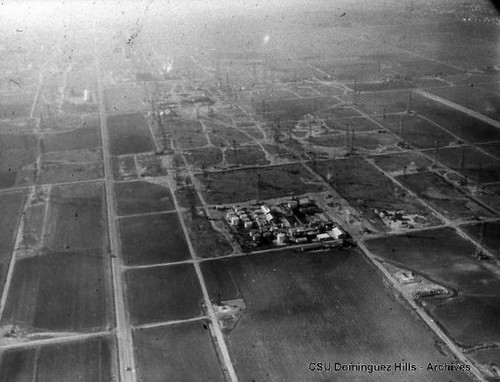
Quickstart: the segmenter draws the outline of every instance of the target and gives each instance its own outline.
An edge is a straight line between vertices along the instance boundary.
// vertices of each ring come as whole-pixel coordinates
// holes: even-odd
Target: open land
[[[283,378],[287,380],[327,380],[319,374],[312,375],[303,367],[304,359],[333,359],[337,362],[348,363],[355,357],[360,361],[381,362],[385,359],[412,359],[414,363],[450,361],[449,355],[441,353],[429,331],[396,300],[389,290],[382,284],[376,271],[356,250],[334,250],[310,255],[288,251],[203,263],[202,267],[212,298],[223,301],[243,298],[246,309],[234,328],[225,333],[229,348],[234,358],[237,372],[250,380]],[[399,380],[403,377],[397,373],[370,376],[370,380]],[[417,370],[419,380],[442,380],[442,377]],[[363,377],[363,372],[343,373],[343,380],[358,380]],[[413,344],[411,351],[405,344],[408,340]],[[453,379],[466,377],[454,374]],[[378,315],[385,318],[376,319]]]
[[[83,381],[87,382],[216,381],[498,381],[500,341],[498,223],[500,216],[499,28],[497,12],[485,1],[428,0],[424,2],[298,1],[257,1],[249,2],[163,2],[74,3],[63,6],[6,3],[0,31],[0,211],[0,381]],[[369,364],[415,363],[415,372],[320,372],[318,362]],[[427,364],[459,364],[469,371],[428,371]],[[333,250],[328,242],[342,243]]]

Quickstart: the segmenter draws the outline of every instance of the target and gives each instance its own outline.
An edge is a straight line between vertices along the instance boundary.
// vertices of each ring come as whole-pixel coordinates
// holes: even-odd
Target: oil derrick
[[[333,179],[332,167],[330,165],[328,168],[327,178],[327,182],[330,184],[332,183]]]
[[[408,91],[407,102],[406,113],[410,113],[411,107],[412,95],[411,90]]]
[[[231,93],[232,90],[229,77],[229,73],[226,72],[226,89],[228,93]]]
[[[435,143],[434,157],[434,161],[432,167],[436,168],[437,167],[438,157],[438,148],[439,148],[438,144],[438,140],[436,140]]]
[[[356,100],[357,86],[357,82],[355,79],[354,84],[354,85],[353,97],[352,102],[354,106],[356,104]]]
[[[476,252],[475,257],[478,259],[486,259],[487,257],[483,250],[484,242],[485,225],[484,221],[482,222],[481,223],[481,228],[479,234],[479,246]]]
[[[273,130],[274,136],[274,141],[275,143],[279,143],[280,127],[281,129],[280,122],[280,117],[278,116],[276,116],[274,120],[274,126]]]
[[[221,86],[221,77],[220,62],[220,58],[217,52],[216,55],[216,64],[215,62],[216,70],[216,83],[220,89]]]
[[[261,175],[259,174],[257,174],[256,189],[256,200],[259,201],[261,200]]]
[[[459,171],[462,176],[464,175],[465,161],[465,146],[462,146],[461,153],[461,155],[459,163]],[[466,184],[466,178],[462,178],[461,180],[461,184],[464,185]]]
[[[233,153],[236,161],[237,163],[237,155],[238,157],[237,148],[237,143],[235,139],[232,139],[232,143]]]
[[[351,128],[351,152],[354,151],[355,147],[355,133],[354,128]]]

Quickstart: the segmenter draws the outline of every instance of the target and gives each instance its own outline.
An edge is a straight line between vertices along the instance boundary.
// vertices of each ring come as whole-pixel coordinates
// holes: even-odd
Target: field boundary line
[[[202,321],[211,319],[210,318],[210,317],[206,315],[195,317],[194,318],[175,320],[158,322],[147,324],[143,324],[135,326],[133,326],[133,330],[136,330],[149,329],[167,326],[180,324],[187,323]]]
[[[97,338],[103,338],[108,337],[114,332],[110,331],[98,331],[100,332],[84,333],[76,333],[73,335],[68,335],[42,339],[30,340],[20,342],[4,344],[0,344],[0,350],[2,351],[14,349],[31,348],[46,345],[67,343],[70,342],[77,342],[88,339]]]
[[[119,219],[131,218],[135,217],[150,216],[160,215],[165,214],[174,213],[177,211],[174,209],[170,209],[172,210],[146,212],[144,213],[140,213],[125,215],[116,215],[116,218]]]
[[[204,299],[206,310],[212,324],[210,326],[212,333],[216,340],[217,347],[220,353],[224,375],[228,375],[231,382],[238,382],[238,379],[230,357],[228,349],[223,336],[221,328],[219,326],[215,313],[202,272],[193,245],[184,219],[179,209],[179,206],[175,192],[172,192],[173,199],[186,240],[193,261],[193,265],[197,274]]]
[[[3,315],[8,295],[17,257],[17,254],[20,249],[21,243],[23,236],[26,213],[27,209],[32,198],[35,194],[36,187],[34,184],[31,188],[30,193],[26,196],[26,200],[24,205],[20,216],[18,219],[18,227],[15,241],[10,261],[9,263],[7,275],[5,281],[2,295],[0,301],[0,322],[3,318]]]

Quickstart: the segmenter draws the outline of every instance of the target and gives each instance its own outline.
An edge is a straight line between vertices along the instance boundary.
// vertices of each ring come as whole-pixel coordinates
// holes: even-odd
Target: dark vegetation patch
[[[130,270],[125,273],[129,306],[132,324],[136,325],[173,320],[187,319],[199,316],[202,312],[202,293],[194,267],[189,263],[180,265]]]
[[[191,322],[155,328],[133,330],[134,345],[138,366],[138,376],[140,381],[162,382],[166,380],[192,382],[197,381],[223,381],[224,377],[219,365],[220,361],[216,353],[208,327],[209,323],[205,320],[196,322]]]
[[[182,227],[179,221],[178,215],[175,213],[169,213],[121,218],[119,221],[123,254],[127,265],[140,265],[162,263],[186,260],[189,256],[189,251]]]

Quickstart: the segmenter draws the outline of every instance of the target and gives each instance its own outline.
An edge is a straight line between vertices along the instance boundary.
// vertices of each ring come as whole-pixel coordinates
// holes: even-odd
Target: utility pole
[[[484,259],[486,257],[483,252],[483,250],[484,242],[483,244],[484,239],[485,227],[485,223],[483,220],[481,223],[481,227],[479,235],[479,247],[476,253],[476,258],[480,259]]]
[[[351,128],[351,151],[354,151],[355,147],[355,133],[354,128]]]
[[[438,140],[435,141],[434,159],[433,167],[435,168],[437,167],[438,155]]]
[[[259,174],[257,174],[256,191],[257,201],[260,201],[261,197],[260,193],[261,179],[261,175]]]

